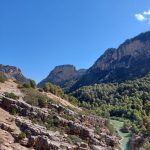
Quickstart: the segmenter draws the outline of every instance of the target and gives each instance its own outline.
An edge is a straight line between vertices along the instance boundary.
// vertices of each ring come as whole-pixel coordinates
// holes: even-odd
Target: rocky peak
[[[26,82],[29,80],[25,77],[24,76],[19,68],[13,66],[5,65],[0,64],[0,72],[4,74],[7,78],[11,78],[15,79],[19,81]]]
[[[69,84],[71,84],[67,82],[73,81],[72,82],[74,82],[76,80],[77,80],[84,74],[86,70],[84,69],[76,70],[75,66],[67,64],[68,65],[63,65],[57,66],[53,69],[47,77],[47,78],[43,80],[43,81],[39,83],[39,86],[44,86],[42,85],[46,82],[50,82],[54,84],[58,85],[62,87],[63,87],[68,83]]]
[[[62,66],[57,66],[53,69],[55,70],[52,70],[48,76],[49,79],[53,78],[54,76],[56,77],[52,80],[54,80],[54,82],[58,83],[56,82],[61,82],[65,80],[69,79],[76,75],[77,72],[75,67],[72,65],[60,65]]]
[[[130,66],[130,62],[128,62],[132,59],[138,59],[143,57],[144,58],[150,57],[150,32],[146,32],[139,35],[134,38],[126,40],[123,44],[120,45],[117,49],[111,48],[105,51],[105,52],[96,62],[92,67],[96,68],[96,67],[102,70],[107,70],[112,69],[118,67],[128,67],[129,64]]]
[[[127,40],[116,49],[112,48],[106,50],[104,54],[95,62],[93,66],[89,68],[84,76],[74,85],[72,89],[77,88],[81,86],[88,85],[96,83],[109,82],[119,82],[125,80],[132,79],[146,75],[150,70],[150,31],[141,34],[133,38]]]

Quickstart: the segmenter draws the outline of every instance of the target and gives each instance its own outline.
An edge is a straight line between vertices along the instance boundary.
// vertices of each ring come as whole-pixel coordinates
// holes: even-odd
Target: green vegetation
[[[23,132],[21,132],[18,136],[18,140],[22,140],[22,139],[26,138],[26,134]]]
[[[18,100],[19,98],[19,96],[18,96],[11,92],[12,93],[5,92],[4,95],[5,93],[5,97],[11,98],[15,100]]]
[[[46,128],[49,129],[55,128],[59,126],[59,120],[55,118],[51,117],[53,118],[49,118],[48,122],[47,120]]]
[[[129,121],[125,123],[123,131],[124,130],[129,131],[138,134],[142,133],[143,134],[149,134],[150,136],[150,74],[145,77],[131,81],[127,81],[123,83],[116,83],[100,84],[96,84],[92,86],[88,86],[82,87],[71,94],[80,100],[80,106],[85,108],[89,110],[94,114],[102,116],[107,118],[111,117],[117,117],[125,119]]]
[[[150,143],[145,143],[144,145],[144,149],[142,150],[150,150]]]
[[[17,113],[17,109],[16,108],[12,108],[10,112],[12,115],[16,115]]]
[[[4,74],[0,72],[0,82],[3,83],[8,79],[4,76]]]
[[[111,135],[115,135],[116,133],[116,132],[113,126],[110,121],[111,120],[106,120],[105,123],[106,128],[107,127],[110,132]]]
[[[62,89],[58,86],[54,85],[51,83],[47,82],[47,84],[46,82],[43,88],[43,89],[45,92],[49,92],[58,96],[66,100],[75,105],[79,104],[78,103],[78,100],[74,97],[70,95],[65,94],[63,90],[64,89]]]
[[[34,80],[30,80],[30,84],[31,88],[34,88],[35,90],[36,86],[37,86],[35,81]]]
[[[60,116],[67,120],[75,121],[75,120],[74,116],[64,114]]]
[[[21,88],[31,88],[36,89],[37,86],[35,81],[33,80],[31,80],[27,83],[22,83],[24,84],[20,83],[17,84],[19,84],[18,87]]]
[[[51,83],[45,83],[44,87],[43,88],[45,92],[50,92],[58,96],[62,97],[64,95],[64,91],[58,86],[54,85]]]
[[[72,144],[82,143],[80,142],[82,142],[82,138],[81,140],[78,136],[74,135],[69,135],[67,138],[68,142]]]
[[[44,107],[47,107],[49,102],[53,101],[52,100],[48,98],[48,97],[37,90],[32,88],[22,88],[22,92],[25,94],[24,99],[26,102],[32,105],[42,107],[40,108]]]

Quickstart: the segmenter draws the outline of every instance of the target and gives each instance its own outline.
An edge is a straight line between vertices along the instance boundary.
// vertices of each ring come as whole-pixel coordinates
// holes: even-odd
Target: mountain
[[[0,64],[0,73],[4,75],[6,78],[12,78],[22,82],[27,82],[28,80],[22,73],[20,69],[16,67],[7,65],[4,65]]]
[[[45,79],[38,84],[41,87],[45,84],[43,83],[50,82],[64,88],[64,89],[68,89],[69,88],[84,74],[85,74],[86,70],[84,69],[76,70],[76,68],[72,65],[59,65],[61,66],[56,66]]]
[[[78,81],[73,85],[72,89],[76,89],[82,86],[89,85],[97,83],[119,82],[121,82],[127,80],[133,79],[144,76],[145,75],[150,71],[150,31],[141,34],[131,39],[127,40],[116,49],[114,48],[107,49],[103,55],[95,62],[93,66],[89,68],[79,81]]]

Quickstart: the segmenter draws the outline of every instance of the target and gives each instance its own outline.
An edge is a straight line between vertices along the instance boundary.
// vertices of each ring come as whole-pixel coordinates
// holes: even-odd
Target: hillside
[[[72,93],[73,97],[74,96],[81,101],[81,102],[80,106],[89,109],[93,114],[109,118],[120,120],[124,122],[123,132],[127,133],[131,133],[132,136],[130,144],[130,149],[137,149],[141,148],[141,149],[145,146],[146,148],[146,144],[150,143],[150,88],[150,74],[147,75],[141,78],[139,78],[135,80],[130,80],[120,83],[106,83],[96,84],[89,86],[85,86],[80,88]]]
[[[120,138],[113,132],[108,121],[100,117],[88,114],[69,103],[67,100],[58,97],[58,96],[48,92],[44,92],[40,89],[25,86],[26,85],[8,78],[5,82],[0,83],[0,115],[1,113],[0,122],[0,131],[1,135],[0,140],[0,145],[1,149],[6,150],[15,148],[16,149],[21,149],[25,150],[29,149],[42,150],[67,150],[65,149],[76,150],[80,149],[85,150],[93,150],[98,149],[111,150],[118,147]]]

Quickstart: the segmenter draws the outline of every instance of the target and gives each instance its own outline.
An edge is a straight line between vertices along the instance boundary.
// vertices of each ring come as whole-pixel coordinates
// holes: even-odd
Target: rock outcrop
[[[84,73],[85,75],[86,70],[84,69],[76,70],[76,68],[72,65],[59,65],[61,66],[56,66],[45,79],[38,84],[41,87],[45,84],[43,83],[50,82],[63,88],[66,89],[70,88]]]
[[[98,117],[92,116],[78,115],[67,108],[65,108],[56,104],[50,104],[48,108],[40,108],[32,106],[21,100],[15,100],[2,96],[1,95],[0,107],[12,113],[16,113],[15,121],[20,130],[26,134],[26,139],[20,140],[20,144],[24,146],[30,147],[34,147],[35,149],[52,150],[64,150],[62,149],[76,150],[80,149],[84,150],[88,150],[101,149],[108,150],[118,146],[119,142],[119,138],[115,136],[109,135],[109,130],[104,126],[105,119]],[[83,141],[78,143],[69,143],[68,139],[70,135],[74,135]],[[95,125],[101,125],[98,127],[104,128],[106,132],[102,132],[96,133],[95,130]],[[49,122],[50,120],[50,125],[54,123],[56,131],[49,130],[46,126]],[[10,132],[13,130],[4,124],[0,124],[0,127]],[[74,118],[74,120],[70,120],[70,118]],[[62,130],[60,134],[60,129]],[[36,118],[36,122],[34,121]]]
[[[148,134],[144,136],[137,135],[133,134],[129,142],[129,146],[130,150],[139,150],[140,148],[143,149],[144,145],[145,144],[146,144],[150,143],[150,136]]]
[[[0,64],[0,73],[2,73],[6,78],[10,78],[15,79],[22,82],[28,82],[28,79],[24,76],[19,68],[13,66],[5,65]]]

